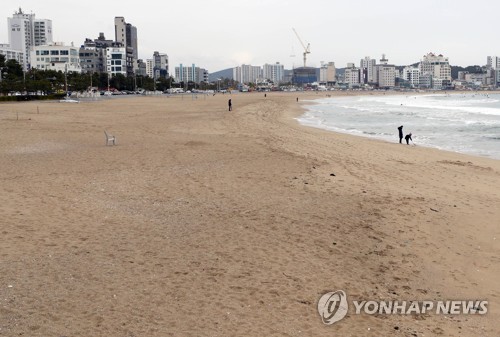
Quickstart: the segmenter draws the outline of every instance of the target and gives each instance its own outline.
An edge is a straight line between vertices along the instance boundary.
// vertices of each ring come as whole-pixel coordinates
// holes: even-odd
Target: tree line
[[[190,81],[186,83],[182,82],[176,83],[172,77],[167,78],[161,77],[155,80],[148,76],[125,76],[121,74],[117,74],[109,77],[107,73],[87,73],[69,72],[65,73],[61,71],[49,70],[31,69],[25,72],[20,63],[13,59],[6,60],[4,55],[0,55],[0,93],[4,95],[14,92],[25,93],[42,93],[47,95],[69,91],[86,91],[92,88],[96,88],[99,90],[107,90],[109,82],[109,88],[113,88],[120,91],[135,91],[139,89],[164,91],[172,87],[182,88],[187,90],[200,89],[204,90],[211,89],[216,89],[216,84],[212,83],[205,83],[199,84]],[[227,80],[224,82],[231,82]]]

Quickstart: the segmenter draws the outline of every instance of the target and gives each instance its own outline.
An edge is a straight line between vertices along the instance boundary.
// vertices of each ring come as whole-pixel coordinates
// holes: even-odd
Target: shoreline
[[[393,143],[391,140],[385,139],[381,137],[373,136],[362,134],[356,134],[345,131],[337,130],[325,125],[315,125],[309,124],[305,121],[302,122],[301,119],[303,117],[311,110],[305,107],[303,113],[298,115],[294,118],[300,124],[307,127],[310,127],[337,133],[381,141],[389,143]],[[464,152],[452,150],[447,148],[434,145],[417,144],[413,144],[413,146],[419,146],[427,148],[436,149],[441,151],[445,151],[458,154],[468,155],[468,156],[484,158],[495,160],[500,160],[500,157],[497,158],[493,156],[483,155],[476,151],[478,153],[468,152]],[[433,95],[447,95],[449,96],[467,94],[472,94],[469,92],[459,92],[455,93],[449,94],[445,93],[416,93],[414,94],[424,96]],[[327,97],[323,97],[314,99],[310,102],[303,104],[308,105],[315,105],[314,101],[324,99],[335,98],[331,95],[327,95]],[[403,93],[393,92],[388,95],[388,97],[401,95]],[[353,96],[351,95],[335,95],[338,97]],[[494,91],[493,94],[500,94],[500,91]],[[396,143],[397,138],[396,132],[394,135]],[[365,96],[367,95],[361,94],[358,96]]]
[[[5,193],[0,195],[0,211],[4,216],[0,271],[0,297],[5,299],[0,318],[0,331],[9,334],[89,336],[103,334],[111,336],[136,335],[161,336],[194,335],[294,335],[313,336],[335,334],[346,336],[373,335],[428,335],[498,336],[500,289],[496,281],[500,275],[498,220],[500,216],[500,165],[499,161],[428,148],[411,147],[304,126],[294,119],[304,111],[302,99],[314,98],[316,94],[251,93],[202,97],[196,100],[179,97],[141,97],[76,104],[43,103],[38,114],[36,103],[2,105],[0,153],[0,177]],[[488,299],[488,315],[396,315],[380,316],[350,314],[330,327],[323,324],[317,310],[318,300],[325,292],[344,289],[350,300],[451,300]],[[105,146],[103,129],[118,137],[118,146]],[[227,99],[232,98],[233,112],[227,112]]]

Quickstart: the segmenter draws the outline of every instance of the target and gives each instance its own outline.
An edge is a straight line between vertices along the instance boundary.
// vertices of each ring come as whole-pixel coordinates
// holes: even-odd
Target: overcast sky
[[[486,56],[500,56],[500,30],[498,26],[500,11],[500,0],[421,0],[417,1],[397,0],[306,0],[215,0],[163,1],[96,1],[19,0],[11,5],[3,4],[0,19],[0,43],[8,43],[7,20],[20,6],[25,13],[35,13],[38,19],[52,19],[54,40],[79,46],[87,38],[95,39],[101,31],[109,39],[114,39],[114,16],[123,16],[127,22],[137,27],[139,44],[139,58],[150,59],[154,51],[168,54],[172,68],[180,64],[195,64],[212,72],[244,64],[260,65],[279,62],[289,68],[302,66],[303,48],[291,28],[295,27],[305,45],[311,44],[306,65],[319,67],[321,61],[335,62],[337,68],[344,67],[349,61],[359,65],[360,59],[369,56],[378,60],[384,53],[391,64],[406,65],[420,61],[423,55],[432,52],[449,57],[451,65],[486,65]]]

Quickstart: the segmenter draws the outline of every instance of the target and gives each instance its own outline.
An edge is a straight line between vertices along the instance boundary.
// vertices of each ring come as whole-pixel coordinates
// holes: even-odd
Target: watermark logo
[[[338,291],[326,293],[320,299],[318,303],[318,311],[321,317],[324,324],[330,325],[344,318],[348,311],[348,305],[346,293],[342,290],[338,290]]]
[[[418,315],[422,314],[475,315],[483,315],[487,313],[488,309],[488,301],[482,300],[449,300],[427,301],[400,301],[396,300],[380,301],[358,301],[352,300],[355,315],[363,314],[374,315],[410,315],[414,314]],[[318,311],[324,324],[330,325],[341,320],[347,315],[349,306],[346,293],[341,290],[336,290],[338,291],[325,293],[318,301]]]

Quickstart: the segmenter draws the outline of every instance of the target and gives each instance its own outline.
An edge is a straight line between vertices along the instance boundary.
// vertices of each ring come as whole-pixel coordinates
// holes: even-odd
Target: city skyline
[[[155,51],[168,54],[170,65],[194,63],[212,72],[245,64],[261,65],[279,62],[287,69],[302,66],[303,48],[291,27],[296,29],[305,45],[310,44],[311,53],[307,55],[307,65],[319,67],[321,61],[334,62],[339,69],[352,62],[357,64],[366,56],[379,60],[384,53],[391,64],[406,65],[418,62],[429,52],[446,55],[453,66],[486,65],[486,57],[500,54],[500,47],[496,46],[495,16],[500,9],[500,4],[481,0],[474,2],[474,7],[464,1],[443,0],[439,1],[424,0],[417,3],[415,8],[410,8],[407,3],[385,0],[376,3],[360,0],[339,4],[326,1],[314,0],[307,3],[296,1],[266,1],[258,0],[251,2],[202,1],[194,0],[187,6],[181,2],[151,7],[139,7],[130,1],[121,1],[120,6],[90,0],[84,3],[73,3],[70,8],[52,0],[45,1],[43,6],[38,2],[27,0],[18,5],[5,8],[4,17],[0,17],[0,43],[8,43],[7,18],[20,8],[26,13],[34,13],[37,19],[52,19],[54,41],[81,46],[86,38],[95,39],[101,31],[109,39],[114,39],[114,17],[121,16],[137,28],[139,58],[150,59]]]

